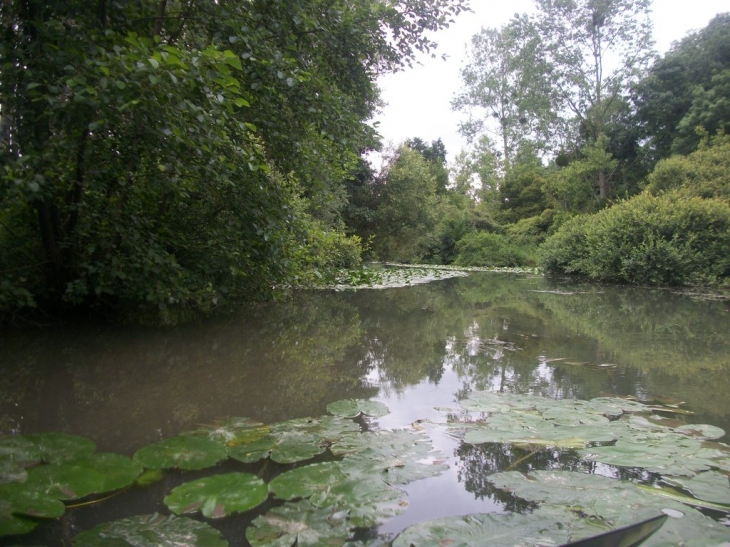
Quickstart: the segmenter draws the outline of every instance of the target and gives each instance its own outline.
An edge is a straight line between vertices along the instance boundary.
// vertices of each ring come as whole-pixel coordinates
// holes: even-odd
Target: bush
[[[701,148],[687,156],[676,155],[659,162],[652,173],[647,178],[648,184],[646,190],[650,193],[655,195],[675,189],[681,189],[686,195],[709,198],[716,197],[730,201],[730,136],[721,135],[714,138],[709,146],[705,144]]]
[[[720,199],[705,199],[687,196],[680,192],[670,192],[657,196],[643,194],[594,215],[585,217],[577,217],[568,222],[541,246],[541,259],[546,270],[556,272],[576,272],[598,280],[657,285],[672,285],[720,280],[730,275],[730,204]]]
[[[328,230],[317,221],[312,221],[307,232],[305,245],[301,248],[297,258],[298,265],[295,280],[297,284],[307,286],[333,282],[341,269],[358,269],[362,264],[362,248],[361,239],[357,236],[348,236],[341,232],[333,230]]]
[[[456,245],[458,255],[454,263],[460,266],[481,266],[504,267],[513,267],[531,265],[530,256],[521,248],[511,244],[508,238],[502,235],[486,232],[472,232],[463,237]]]

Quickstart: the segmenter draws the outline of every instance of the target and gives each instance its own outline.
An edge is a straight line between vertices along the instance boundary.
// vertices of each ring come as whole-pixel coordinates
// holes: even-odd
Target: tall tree
[[[496,134],[500,142],[504,170],[509,171],[513,157],[523,142],[528,141],[539,148],[544,149],[557,131],[553,90],[548,79],[542,45],[537,29],[526,16],[517,16],[501,29],[483,29],[471,39],[471,45],[466,62],[461,71],[462,89],[452,101],[452,108],[470,113],[469,119],[461,125],[460,131],[473,141],[486,132]]]
[[[448,26],[450,18],[465,9],[466,0],[398,0],[386,3],[376,0],[252,0],[247,2],[190,0],[85,1],[77,0],[7,0],[0,9],[0,110],[2,117],[0,155],[0,307],[6,302],[90,305],[123,303],[158,308],[173,303],[209,308],[224,299],[268,291],[291,278],[311,213],[327,219],[340,180],[356,163],[358,152],[373,143],[375,135],[366,123],[378,105],[377,75],[409,66],[418,51],[430,51],[435,43],[424,34]]]
[[[538,11],[534,19],[543,41],[549,65],[549,74],[559,100],[563,114],[574,116],[580,127],[586,143],[592,146],[606,134],[609,120],[617,105],[627,94],[630,86],[642,76],[653,58],[650,16],[650,0],[535,0]],[[600,169],[596,175],[600,198],[605,200],[609,195],[608,172]]]
[[[654,63],[647,77],[637,84],[634,90],[634,101],[637,106],[637,123],[643,130],[643,137],[649,139],[648,148],[654,162],[676,153],[688,154],[697,147],[702,138],[694,132],[697,126],[703,127],[711,134],[727,125],[729,121],[726,107],[728,79],[727,73],[730,69],[730,12],[717,16],[704,28],[687,36],[675,44],[665,56]]]

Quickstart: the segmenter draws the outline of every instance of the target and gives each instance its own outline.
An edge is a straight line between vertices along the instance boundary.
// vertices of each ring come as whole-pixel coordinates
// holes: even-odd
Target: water
[[[633,396],[643,401],[674,402],[692,413],[687,422],[713,424],[730,431],[730,304],[664,290],[592,285],[532,276],[484,273],[399,289],[301,293],[288,302],[246,308],[234,316],[215,319],[200,325],[161,329],[79,325],[60,326],[40,332],[4,332],[0,348],[0,435],[61,431],[93,438],[99,450],[131,455],[140,447],[225,416],[244,416],[268,423],[293,418],[326,414],[327,403],[346,398],[373,398],[386,404],[392,412],[371,425],[395,429],[444,418],[436,408],[456,408],[458,400],[475,390],[538,394],[554,398],[589,398],[605,395]],[[468,446],[443,433],[435,433],[432,442],[447,456],[450,469],[438,478],[409,484],[409,509],[380,528],[383,533],[396,533],[414,522],[445,515],[514,510],[483,480],[487,473],[516,463],[524,454],[501,447]],[[59,524],[20,540],[52,545],[57,534],[70,535],[101,521],[154,511],[168,512],[160,502],[170,481],[145,492],[131,492],[112,502],[76,512]],[[232,545],[244,545],[241,520],[217,524]]]

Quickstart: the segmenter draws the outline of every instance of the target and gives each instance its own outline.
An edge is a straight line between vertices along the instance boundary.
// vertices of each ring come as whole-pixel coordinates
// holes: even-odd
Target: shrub
[[[362,250],[361,239],[357,236],[348,236],[341,232],[334,230],[326,230],[318,221],[311,221],[306,237],[306,242],[298,254],[298,262],[297,273],[295,277],[296,283],[302,285],[314,285],[333,282],[336,278],[339,271],[343,269],[358,269],[362,264]]]
[[[641,284],[670,285],[718,280],[730,276],[730,204],[722,200],[691,197],[677,191],[655,196],[643,194],[589,217],[577,217],[563,225],[541,248],[541,258],[544,266],[548,271],[581,273],[593,279]]]
[[[503,235],[486,232],[472,232],[463,237],[456,245],[458,255],[454,263],[461,266],[478,266],[511,267],[530,265],[530,257],[523,249],[510,243],[509,239]]]

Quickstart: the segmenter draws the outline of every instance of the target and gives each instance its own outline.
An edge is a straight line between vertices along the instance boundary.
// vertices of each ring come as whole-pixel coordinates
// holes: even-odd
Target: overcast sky
[[[386,143],[398,144],[409,138],[418,137],[427,142],[442,138],[450,160],[467,144],[458,132],[458,122],[466,114],[451,111],[450,101],[460,88],[459,73],[470,38],[483,27],[501,27],[516,13],[533,12],[533,0],[471,0],[473,13],[462,13],[450,28],[436,34],[434,39],[439,43],[437,60],[424,56],[418,59],[422,64],[402,72],[384,77],[379,81],[383,100],[388,104],[375,119],[379,124],[378,130]],[[690,31],[704,28],[716,14],[729,11],[727,0],[653,0],[654,37],[657,51],[663,54],[669,49],[672,43],[681,39]],[[445,62],[439,57],[443,53],[449,56]]]

